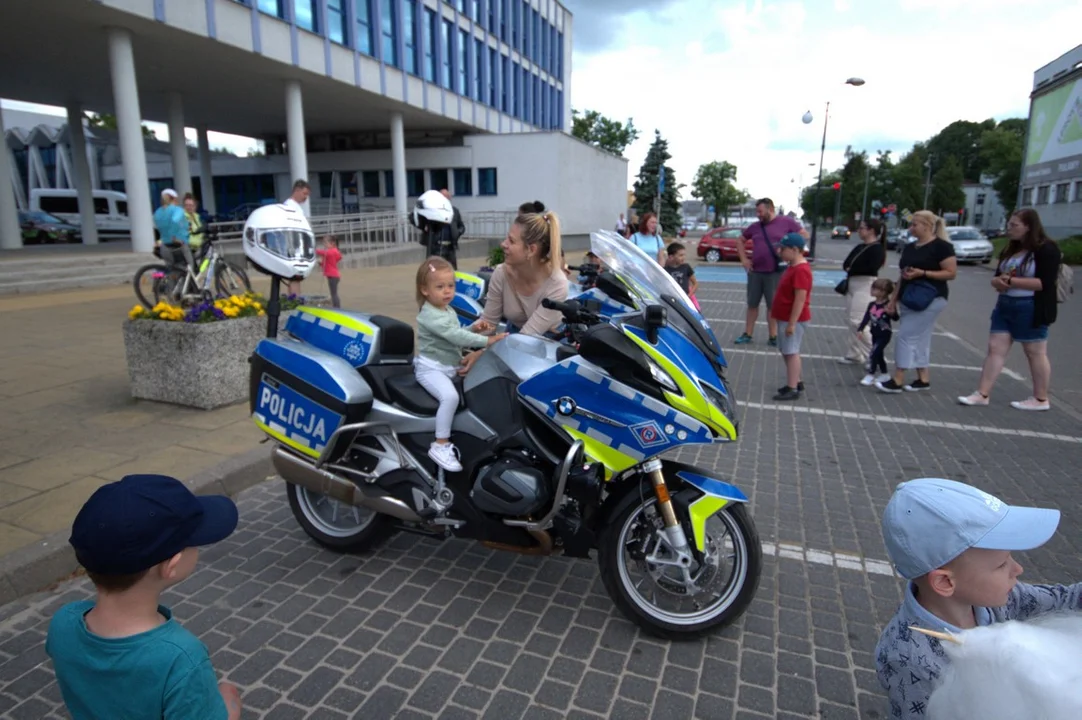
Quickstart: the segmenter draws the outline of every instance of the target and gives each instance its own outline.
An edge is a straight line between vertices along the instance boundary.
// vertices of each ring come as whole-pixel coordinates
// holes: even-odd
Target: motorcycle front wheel
[[[729,503],[706,521],[705,550],[701,561],[695,561],[690,571],[690,582],[675,566],[656,561],[665,559],[663,523],[653,492],[641,494],[632,491],[623,499],[599,537],[598,556],[600,573],[607,592],[624,615],[647,633],[670,640],[691,639],[707,634],[734,621],[747,609],[758,587],[762,566],[762,548],[753,522],[743,503]],[[686,519],[680,518],[690,541],[691,535]]]
[[[388,536],[386,517],[366,508],[350,505],[291,483],[286,483],[288,502],[295,518],[309,537],[326,548],[340,552],[360,552],[370,549]]]

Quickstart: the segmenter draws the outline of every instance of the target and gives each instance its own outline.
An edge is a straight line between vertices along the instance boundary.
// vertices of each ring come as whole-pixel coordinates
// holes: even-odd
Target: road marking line
[[[787,543],[775,543],[762,542],[761,547],[764,555],[797,560],[821,565],[834,566],[845,569],[887,576],[897,576],[892,566],[889,562],[867,558],[854,554],[812,549],[806,549],[801,546]]]
[[[733,353],[776,357],[780,355],[779,351],[751,350],[739,347],[734,347],[723,350],[726,354]],[[941,364],[929,363],[930,368],[949,370],[958,370],[979,373],[982,369],[979,367],[948,364]],[[839,356],[834,355],[812,354],[801,353],[801,359],[826,360],[837,360]]]
[[[841,331],[848,330],[848,326],[833,325],[809,324],[807,327],[817,329],[839,330]],[[718,318],[707,316],[707,319],[711,322],[715,322],[741,324],[746,323],[743,319],[725,318]],[[934,335],[957,339],[959,338],[951,333],[943,332],[935,332]]]
[[[739,402],[739,406],[756,409],[781,411],[867,421],[918,426],[922,427],[1000,435],[1018,436],[1064,442],[1075,444],[1082,444],[1082,437],[1035,431],[974,425],[940,421],[845,411],[833,410],[824,408],[752,402]]]

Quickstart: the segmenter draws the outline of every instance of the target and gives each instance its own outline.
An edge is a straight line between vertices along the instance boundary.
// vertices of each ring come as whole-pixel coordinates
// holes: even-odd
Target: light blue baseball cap
[[[915,579],[945,565],[970,548],[1013,551],[1029,550],[1043,545],[1054,534],[1060,519],[1060,510],[1011,506],[993,496],[967,484],[944,479],[921,478],[899,484],[884,511],[882,529],[887,552],[897,571],[906,579]]]

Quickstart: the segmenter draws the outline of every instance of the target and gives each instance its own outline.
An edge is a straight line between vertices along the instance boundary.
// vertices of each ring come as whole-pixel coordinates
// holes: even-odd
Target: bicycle
[[[208,236],[195,262],[198,272],[183,262],[170,266],[163,263],[155,263],[144,266],[137,271],[133,279],[133,288],[140,303],[150,310],[161,301],[184,307],[211,300],[217,297],[226,297],[251,291],[250,281],[243,269],[222,257],[215,245],[216,238]]]

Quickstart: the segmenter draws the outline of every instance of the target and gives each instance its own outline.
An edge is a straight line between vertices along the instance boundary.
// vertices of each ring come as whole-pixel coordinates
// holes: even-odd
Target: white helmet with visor
[[[243,247],[247,257],[257,270],[270,275],[290,279],[302,279],[308,276],[316,263],[314,236],[308,221],[301,210],[286,204],[275,204],[261,207],[253,211],[246,221],[243,233]]]

